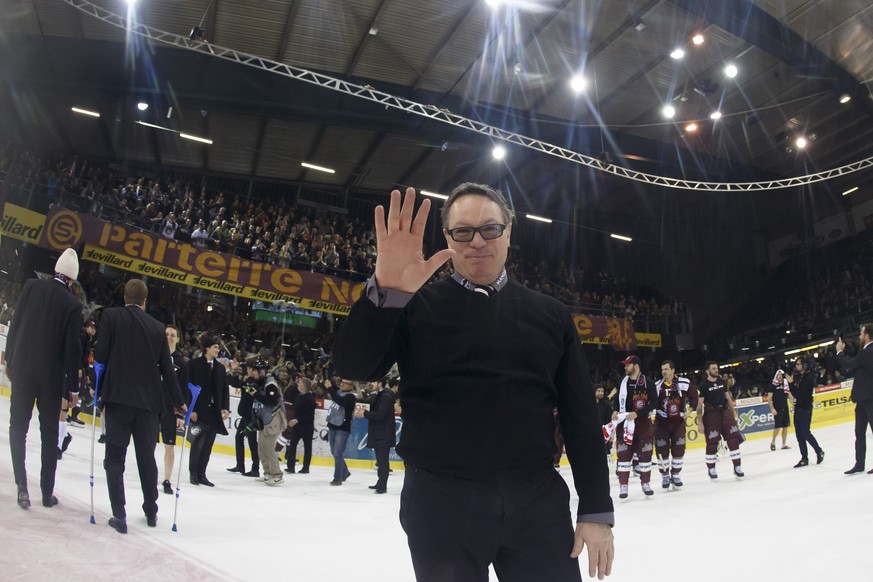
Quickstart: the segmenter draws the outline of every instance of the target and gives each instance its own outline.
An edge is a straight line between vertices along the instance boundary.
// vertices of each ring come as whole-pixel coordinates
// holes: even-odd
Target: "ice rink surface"
[[[169,581],[234,580],[289,580],[309,582],[408,582],[414,579],[403,532],[397,520],[402,472],[392,473],[387,495],[375,495],[366,487],[376,482],[374,470],[352,468],[352,477],[341,487],[330,487],[332,468],[313,465],[310,475],[286,475],[284,486],[272,487],[224,470],[235,463],[229,456],[214,454],[207,475],[216,485],[215,489],[182,482],[176,532],[171,531],[175,497],[161,494],[158,528],[147,528],[141,509],[142,499],[131,445],[125,473],[129,534],[122,536],[106,525],[110,513],[100,444],[95,465],[95,525],[90,524],[89,468],[91,427],[69,429],[74,438],[58,467],[56,491],[61,504],[48,510],[39,503],[39,429],[34,413],[27,445],[29,488],[34,505],[26,512],[17,507],[8,444],[9,401],[0,397],[0,521],[2,528],[0,579],[7,581],[64,579]],[[873,549],[869,527],[873,513],[873,474],[842,475],[853,463],[853,427],[848,423],[814,431],[827,454],[823,465],[792,469],[799,458],[796,440],[789,434],[789,450],[769,451],[769,438],[746,441],[742,448],[745,479],[733,478],[729,459],[719,459],[717,481],[707,477],[701,448],[686,455],[682,491],[662,491],[658,474],[653,474],[654,497],[644,498],[636,478],[631,477],[630,498],[617,500],[617,482],[613,476],[613,492],[616,508],[616,560],[611,581],[798,582],[873,580]],[[566,465],[560,472],[572,487],[572,477]],[[155,449],[161,472],[163,449]]]

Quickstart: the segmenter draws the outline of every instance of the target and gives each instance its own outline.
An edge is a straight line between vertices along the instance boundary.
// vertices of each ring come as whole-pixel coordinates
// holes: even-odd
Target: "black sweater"
[[[613,507],[609,494],[608,467],[603,452],[603,438],[588,367],[572,319],[566,307],[552,298],[530,290],[513,281],[491,296],[470,292],[449,278],[421,288],[404,308],[377,308],[366,295],[356,302],[346,322],[338,330],[334,353],[334,363],[340,376],[363,380],[380,379],[396,360],[400,369],[403,428],[397,452],[407,463],[434,472],[482,482],[498,482],[522,477],[552,467],[555,450],[553,408],[557,407],[579,500],[579,515],[612,513]]]

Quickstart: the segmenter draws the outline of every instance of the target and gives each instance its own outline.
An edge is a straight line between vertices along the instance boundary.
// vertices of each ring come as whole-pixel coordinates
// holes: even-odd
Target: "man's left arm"
[[[575,541],[571,556],[576,558],[587,544],[588,548],[589,576],[602,578],[610,573],[614,554],[613,535],[611,528],[614,524],[614,508],[609,492],[609,470],[605,454],[602,430],[597,414],[594,392],[586,359],[569,315],[567,314],[564,329],[564,351],[554,378],[558,399],[558,414],[579,500]]]

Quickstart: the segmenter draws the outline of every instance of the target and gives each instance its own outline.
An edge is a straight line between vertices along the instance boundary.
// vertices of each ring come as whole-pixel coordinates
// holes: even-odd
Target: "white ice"
[[[39,503],[39,429],[34,413],[27,444],[29,488],[34,505],[26,512],[17,507],[9,452],[0,453],[0,580],[92,579],[97,580],[283,580],[333,582],[363,581],[406,582],[414,579],[404,535],[397,518],[402,475],[396,470],[389,480],[388,495],[375,495],[366,487],[376,482],[373,469],[352,469],[352,476],[342,487],[330,487],[331,467],[313,465],[310,475],[287,475],[284,485],[273,488],[225,470],[235,462],[227,455],[214,454],[207,474],[216,488],[196,487],[182,481],[176,532],[171,531],[175,497],[161,494],[158,528],[147,528],[140,506],[142,499],[131,445],[125,473],[129,535],[119,535],[106,524],[109,514],[101,445],[97,445],[94,497],[96,525],[90,524],[89,465],[91,428],[71,428],[73,442],[58,467],[55,492],[61,504],[48,510]],[[800,455],[793,435],[789,435],[790,450],[769,451],[769,438],[746,441],[742,448],[745,479],[732,477],[729,459],[720,460],[718,481],[707,478],[701,449],[688,451],[683,472],[685,487],[680,491],[663,492],[658,475],[653,475],[654,497],[644,498],[637,479],[632,477],[629,500],[619,501],[613,479],[616,510],[614,582],[650,580],[711,582],[873,580],[869,524],[873,515],[873,474],[842,475],[853,463],[853,428],[848,423],[813,431],[827,453],[823,465],[793,469]],[[0,398],[0,448],[8,452],[9,398]],[[163,452],[160,444],[155,451],[160,473]],[[560,470],[572,488],[569,466]],[[584,574],[588,560],[580,560]]]

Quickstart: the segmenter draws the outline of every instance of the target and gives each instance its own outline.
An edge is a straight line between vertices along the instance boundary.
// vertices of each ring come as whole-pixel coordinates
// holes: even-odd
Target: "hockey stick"
[[[94,508],[94,464],[95,448],[96,420],[98,408],[99,386],[100,380],[105,369],[105,365],[95,361],[94,364],[95,375],[94,388],[94,393],[92,405],[92,427],[91,440],[90,463],[90,502],[91,508],[90,523],[95,525]]]
[[[176,489],[172,530],[174,532],[178,531],[176,522],[177,516],[178,506],[180,495],[180,482],[185,450],[185,442],[187,440],[190,424],[190,418],[195,406],[196,401],[201,391],[201,387],[188,382],[188,387],[192,397],[191,403],[185,415],[185,429],[177,474]]]

